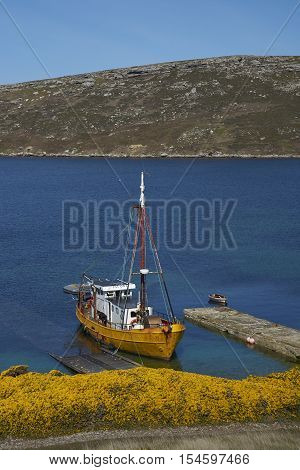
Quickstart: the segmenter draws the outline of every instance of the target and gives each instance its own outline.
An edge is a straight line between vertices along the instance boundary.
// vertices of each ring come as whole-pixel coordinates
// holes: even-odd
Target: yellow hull
[[[160,327],[150,328],[146,328],[142,330],[117,330],[101,324],[89,318],[82,314],[81,310],[77,306],[76,311],[76,315],[81,324],[86,328],[84,329],[97,340],[103,342],[108,345],[111,345],[120,350],[135,354],[169,360],[172,355],[185,330],[183,325],[178,323],[172,324],[172,331],[166,334]]]

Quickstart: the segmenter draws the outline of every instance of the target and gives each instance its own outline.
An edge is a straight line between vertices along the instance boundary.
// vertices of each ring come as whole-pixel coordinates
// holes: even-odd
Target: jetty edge
[[[190,308],[184,309],[184,317],[187,319],[200,326],[223,333],[228,334],[246,343],[249,336],[255,339],[255,343],[258,347],[282,356],[294,362],[300,362],[300,330],[286,326],[267,320],[224,306],[218,306],[206,308]]]
[[[108,370],[124,370],[140,366],[142,365],[130,359],[110,351],[102,346],[101,350],[96,354],[94,353],[65,356],[61,356],[54,353],[49,353],[49,355],[74,372],[81,374],[99,373]]]

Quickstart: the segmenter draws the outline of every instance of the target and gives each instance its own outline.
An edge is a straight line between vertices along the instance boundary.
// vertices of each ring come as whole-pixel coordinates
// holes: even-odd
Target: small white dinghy
[[[227,297],[225,295],[216,293],[212,293],[214,294],[209,294],[209,301],[211,302],[223,304],[227,304]]]

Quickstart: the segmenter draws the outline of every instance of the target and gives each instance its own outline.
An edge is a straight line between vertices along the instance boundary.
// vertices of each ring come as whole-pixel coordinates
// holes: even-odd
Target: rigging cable
[[[172,306],[168,291],[163,274],[163,273],[159,259],[157,250],[153,236],[151,229],[151,228],[148,215],[146,213],[146,222],[147,228],[151,242],[159,268],[159,274],[161,278],[164,288],[168,302],[170,314],[173,321],[176,321]]]
[[[124,324],[124,319],[127,302],[129,290],[130,281],[132,276],[133,269],[136,253],[137,245],[139,238],[140,225],[141,223],[140,217],[138,217],[138,219],[135,231],[135,236],[133,249],[130,267],[128,279],[126,295],[124,304],[123,313],[123,319],[122,323]]]
[[[129,250],[128,251],[130,240],[130,236],[132,220],[132,209],[131,207],[130,212],[129,222],[126,228],[128,228],[126,243],[124,256],[121,275],[121,279],[122,281],[125,277],[125,272],[128,258],[128,254]],[[118,306],[120,306],[121,296],[120,296],[118,304]]]
[[[158,274],[158,276],[160,287],[166,310],[168,318],[170,321],[169,308],[163,285],[159,271],[159,266],[158,266],[154,251],[152,246],[152,250],[155,266],[156,270]],[[150,238],[148,227],[147,228],[147,232]]]

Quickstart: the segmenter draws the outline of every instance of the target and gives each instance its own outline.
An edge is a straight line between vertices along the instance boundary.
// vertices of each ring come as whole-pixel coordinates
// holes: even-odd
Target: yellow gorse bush
[[[296,368],[283,373],[278,373],[265,377],[249,377],[243,380],[232,380],[164,369],[139,368],[122,371],[109,371],[96,374],[71,376],[55,371],[44,374],[26,372],[23,366],[17,366],[0,374],[0,436],[44,436],[103,428],[181,426],[238,421],[260,420],[269,417],[277,417],[298,418],[300,398],[300,370]],[[18,376],[18,367],[22,369]]]

